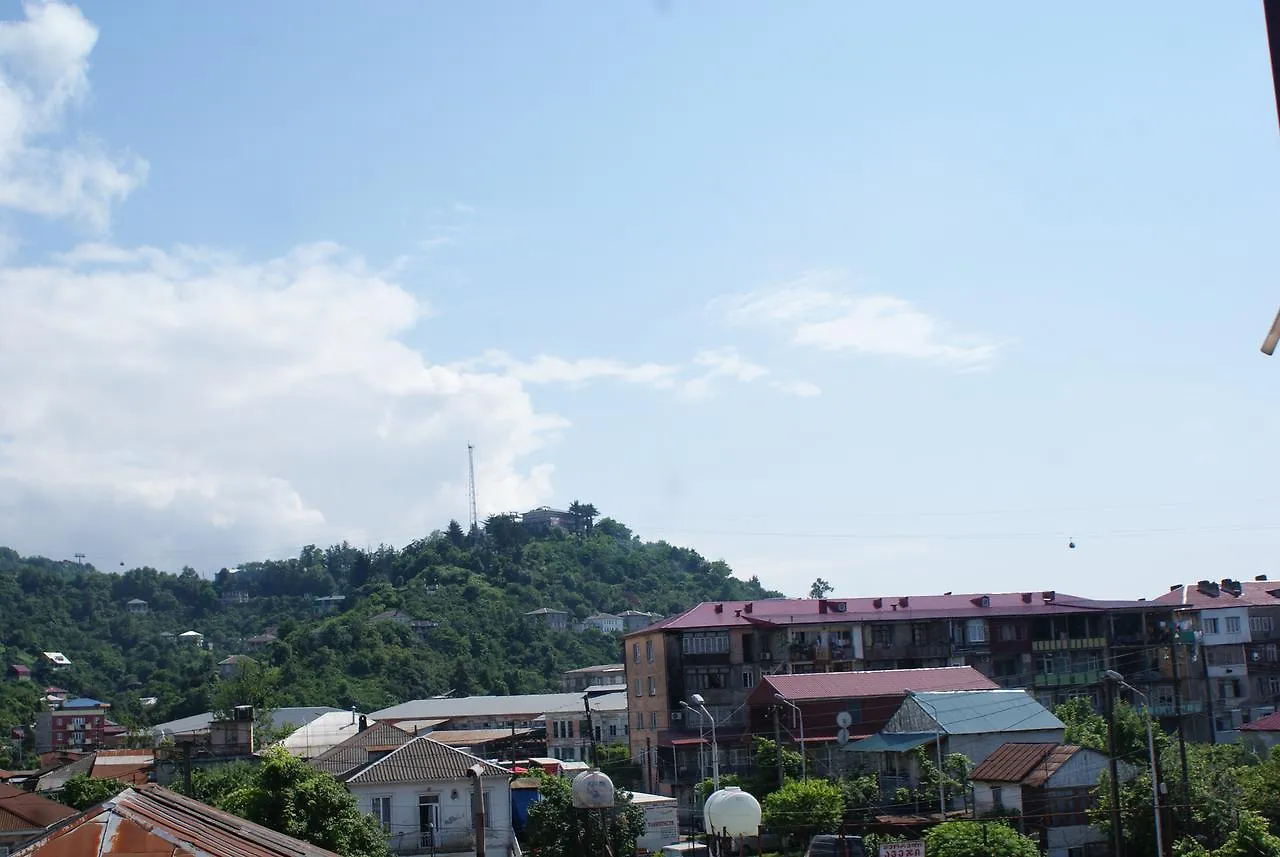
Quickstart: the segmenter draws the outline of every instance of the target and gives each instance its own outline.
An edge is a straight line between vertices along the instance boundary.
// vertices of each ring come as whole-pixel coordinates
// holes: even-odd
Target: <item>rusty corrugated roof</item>
[[[176,857],[339,857],[334,853],[218,810],[155,785],[149,785],[137,790],[127,789],[108,801],[76,817],[14,853],[13,857],[125,857],[129,855],[155,854]]]
[[[975,781],[1002,782],[1014,782],[1030,786],[1041,786],[1074,755],[1082,749],[1079,745],[1048,743],[1005,743],[998,748],[972,771],[969,778]]]
[[[73,815],[75,811],[60,803],[36,794],[30,793],[6,784],[0,784],[0,829],[13,830],[22,829],[45,828]]]

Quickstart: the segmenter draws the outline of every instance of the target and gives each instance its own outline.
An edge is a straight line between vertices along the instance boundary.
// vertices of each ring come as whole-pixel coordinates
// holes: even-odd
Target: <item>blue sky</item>
[[[1260,3],[1037,4],[667,3],[279,3],[87,3],[80,7],[0,2],[0,187],[0,390],[0,541],[28,553],[206,570],[333,540],[401,544],[466,512],[465,444],[476,442],[483,512],[587,499],[645,536],[689,545],[793,595],[821,575],[849,596],[1049,588],[1095,596],[1154,597],[1175,581],[1268,573],[1274,555],[1278,364],[1257,352],[1275,308],[1280,153]]]

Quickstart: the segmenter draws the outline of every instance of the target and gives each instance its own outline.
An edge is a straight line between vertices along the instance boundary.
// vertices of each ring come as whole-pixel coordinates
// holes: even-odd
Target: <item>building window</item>
[[[371,797],[371,814],[374,818],[386,832],[390,832],[392,823],[391,814],[391,805],[392,799],[390,795],[380,795]]]
[[[1004,642],[1013,642],[1023,640],[1025,636],[1025,630],[1023,626],[1015,623],[1006,623],[998,626],[999,641]]]
[[[1249,618],[1249,625],[1251,632],[1258,633],[1270,633],[1273,629],[1273,619],[1269,616],[1254,616]]]
[[[872,646],[875,648],[889,648],[893,646],[894,640],[893,628],[890,626],[874,626],[872,629]]]
[[[743,689],[751,689],[754,685],[754,673],[750,670],[744,670],[741,675]]]
[[[640,652],[638,643],[633,643],[633,662],[638,665],[641,661],[640,660]]]
[[[1267,696],[1275,696],[1280,695],[1280,676],[1270,676],[1265,678],[1259,679],[1259,686],[1260,694]]]
[[[610,737],[616,737],[618,734],[618,727],[616,723],[609,723],[609,733]]]
[[[640,730],[644,730],[644,712],[637,712],[637,719],[636,728]]]
[[[1218,681],[1218,697],[1221,699],[1231,699],[1241,697],[1240,688],[1240,682],[1236,679],[1222,679]]]
[[[1203,621],[1203,629],[1205,634],[1215,634],[1219,633],[1219,622],[1217,618],[1205,618]]]
[[[1240,617],[1226,617],[1225,624],[1226,633],[1231,634],[1238,634],[1240,631]]]
[[[725,654],[729,652],[729,637],[727,632],[708,632],[706,633],[687,633],[682,636],[682,651],[686,654]]]
[[[646,653],[646,658],[648,663],[653,663],[654,659],[653,650],[653,644],[652,640],[647,640],[645,645]]]
[[[992,786],[990,789],[993,808],[998,811],[1003,811],[1004,807],[1002,797],[1002,788],[997,786]]]
[[[984,643],[988,641],[986,620],[981,619],[969,620],[966,624],[966,642],[971,643]]]
[[[651,714],[651,729],[657,730],[658,726],[658,712],[654,710]]]
[[[730,677],[728,668],[696,668],[685,671],[685,681],[686,689],[692,692],[696,691],[725,689],[729,687]]]
[[[651,675],[648,679],[648,691],[650,696],[656,696],[656,679]]]
[[[915,624],[911,626],[911,633],[912,645],[917,646],[923,646],[928,644],[928,626],[921,624]]]
[[[634,682],[635,690],[635,696],[640,698],[643,694],[642,689],[642,682],[641,678],[637,677]]]

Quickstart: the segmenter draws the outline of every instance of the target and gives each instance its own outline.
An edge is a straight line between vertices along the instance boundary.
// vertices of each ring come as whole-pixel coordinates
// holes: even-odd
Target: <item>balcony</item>
[[[1055,673],[1039,674],[1034,677],[1034,685],[1039,688],[1048,687],[1060,687],[1089,685],[1098,683],[1098,671],[1088,671],[1086,672],[1062,673]]]
[[[475,850],[475,840],[473,830],[465,827],[450,827],[424,831],[392,834],[388,839],[388,847],[392,854],[404,857],[415,855],[473,854]],[[507,831],[502,829],[491,828],[486,824],[486,845],[498,844]]]
[[[1046,651],[1054,651],[1072,649],[1102,649],[1106,647],[1106,637],[1060,638],[1050,640],[1032,640],[1032,649],[1037,652]]]
[[[991,678],[1001,687],[1007,689],[1018,689],[1025,688],[1031,685],[1033,681],[1031,677],[1024,675],[1012,675],[1010,676],[999,676]]]
[[[1151,713],[1157,717],[1172,717],[1176,715],[1176,709],[1174,704],[1170,702],[1166,703],[1156,703],[1151,706]],[[1204,709],[1204,705],[1202,701],[1198,700],[1184,700],[1181,704],[1182,715],[1197,714],[1203,713]]]
[[[898,643],[889,646],[873,645],[866,649],[866,659],[871,660],[895,660],[936,659],[947,658],[950,654],[950,646],[943,643],[914,644],[906,643]]]

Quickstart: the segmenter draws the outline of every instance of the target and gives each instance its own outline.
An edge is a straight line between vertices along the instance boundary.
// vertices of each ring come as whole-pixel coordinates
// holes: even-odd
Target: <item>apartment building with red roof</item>
[[[632,756],[642,761],[646,791],[672,795],[707,729],[704,716],[681,705],[698,693],[716,723],[722,772],[745,768],[753,725],[747,699],[764,677],[771,676],[968,666],[1002,688],[1026,688],[1047,708],[1080,694],[1100,705],[1100,671],[1114,668],[1138,684],[1168,682],[1158,667],[1161,651],[1151,643],[1167,630],[1169,610],[1146,601],[1096,600],[1050,591],[865,598],[778,599],[704,602],[678,615],[624,636]]]

